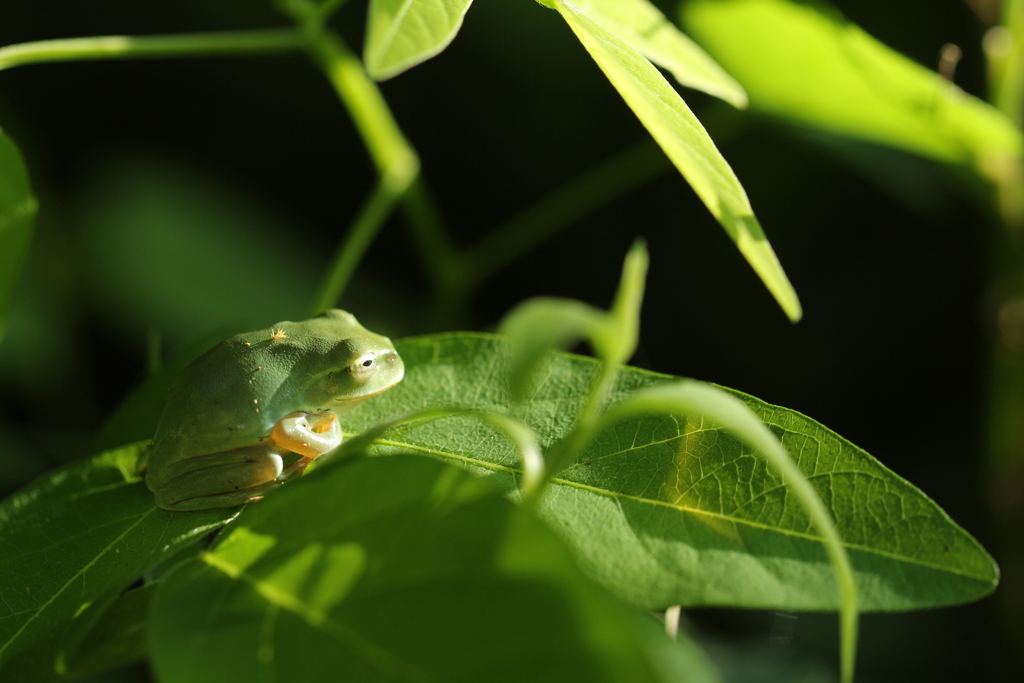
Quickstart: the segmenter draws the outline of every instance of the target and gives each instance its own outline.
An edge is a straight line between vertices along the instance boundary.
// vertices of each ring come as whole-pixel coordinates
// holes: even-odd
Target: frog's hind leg
[[[183,500],[169,505],[163,504],[158,500],[157,505],[163,509],[171,511],[193,511],[217,508],[225,508],[236,507],[249,502],[261,500],[266,490],[274,486],[277,482],[271,482],[243,490],[220,494],[216,494]]]
[[[189,469],[168,480],[155,492],[157,505],[163,509],[175,511],[230,507],[261,498],[265,490],[276,484],[284,468],[281,455],[264,446],[257,446],[190,458]]]

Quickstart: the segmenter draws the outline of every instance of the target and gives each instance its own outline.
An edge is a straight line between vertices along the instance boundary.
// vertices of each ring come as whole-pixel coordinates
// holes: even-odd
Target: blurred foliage
[[[994,227],[987,191],[956,171],[899,150],[810,131],[688,91],[683,94],[741,180],[804,304],[805,320],[790,326],[692,192],[675,175],[664,174],[571,226],[475,289],[463,325],[486,330],[526,295],[558,295],[603,305],[615,286],[621,254],[637,234],[646,235],[653,256],[636,365],[726,384],[816,417],[919,486],[994,552],[1008,574],[1023,567],[1002,562],[1011,537],[997,541],[990,505],[1020,530],[1024,502],[1012,481],[993,493],[985,477],[986,356],[989,343],[1003,343],[997,317],[1008,294],[989,280],[989,255],[1008,252],[1008,235]],[[302,316],[325,265],[375,180],[366,153],[324,79],[300,56],[41,65],[0,73],[0,123],[24,154],[42,210],[0,354],[0,488],[9,493],[36,475],[86,455],[106,418],[147,374],[147,339],[161,339],[161,357],[180,345],[225,335],[228,328]],[[533,3],[477,0],[456,39],[443,54],[380,86],[406,135],[415,144],[435,199],[460,246],[473,243],[556,188],[647,136],[566,28]],[[1024,669],[1011,613],[994,601],[935,612],[865,618],[858,670],[867,681],[943,678],[1016,681]],[[70,36],[259,28],[285,24],[269,3],[185,1],[158,8],[115,0],[97,5],[22,3],[4,10],[0,44]],[[788,671],[793,680],[810,680],[833,667],[834,617],[699,610],[688,621],[737,680],[759,680],[757,671]],[[832,3],[865,32],[926,68],[936,68],[946,42],[963,50],[954,81],[967,92],[985,99],[985,23],[959,0],[845,0]],[[372,329],[395,336],[434,329],[422,268],[398,218],[388,221],[341,303]],[[353,45],[360,46],[366,3],[348,2],[331,22]],[[667,17],[678,16],[676,2],[657,2]],[[779,623],[792,624],[781,638],[770,640]]]

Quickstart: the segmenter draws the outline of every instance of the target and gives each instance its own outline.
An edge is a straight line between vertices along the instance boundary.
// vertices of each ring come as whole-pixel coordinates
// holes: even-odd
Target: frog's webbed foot
[[[304,470],[310,461],[338,447],[343,439],[340,422],[333,411],[328,410],[320,413],[310,413],[299,411],[291,413],[277,422],[270,435],[271,441],[282,448],[304,456],[303,459],[290,466],[286,472],[298,468],[287,476],[292,476]]]

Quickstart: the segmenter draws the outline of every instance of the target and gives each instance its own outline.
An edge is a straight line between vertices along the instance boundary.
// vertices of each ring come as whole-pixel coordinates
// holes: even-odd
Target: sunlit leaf
[[[595,347],[600,358],[616,365],[625,363],[633,356],[639,339],[640,329],[640,313],[644,296],[649,260],[645,242],[637,239],[632,246],[625,259],[620,283],[601,334],[595,341]]]
[[[825,550],[807,515],[763,459],[700,415],[651,415],[627,418],[608,428],[551,482],[539,509],[590,574],[622,597],[647,608],[679,604],[799,609],[835,609],[837,590]],[[200,640],[194,614],[179,614],[177,629],[193,626],[187,642],[168,640],[161,647],[187,647],[180,661],[244,640],[257,664],[268,656],[259,634],[278,618],[295,628],[280,628],[270,649],[282,667],[296,665],[297,642],[327,638],[323,651],[341,635],[302,631],[323,612],[295,610],[287,595],[255,591],[232,567],[259,567],[265,551],[274,582],[313,576],[300,587],[325,600],[344,597],[345,577],[363,579],[356,551],[345,542],[329,553],[334,532],[358,530],[376,552],[396,553],[396,566],[414,569],[453,518],[467,522],[437,547],[491,549],[513,525],[506,508],[461,478],[431,468],[425,478],[401,473],[420,461],[395,458],[392,470],[369,469],[381,482],[349,481],[353,464],[340,459],[246,507],[251,533],[235,546],[225,542],[182,575],[176,589],[201,586],[199,606],[217,611],[219,598],[261,617]],[[0,505],[0,675],[17,681],[54,679],[58,656],[118,595],[142,574],[236,514],[236,509],[173,514],[159,510],[133,469],[139,446],[108,452],[48,475]],[[800,414],[733,392],[779,437],[834,518],[852,562],[865,610],[894,610],[954,604],[979,598],[994,589],[999,573],[987,553],[926,496],[847,441]],[[569,431],[598,368],[594,360],[556,353],[524,402],[512,404],[507,379],[507,346],[496,337],[449,334],[400,342],[408,373],[402,384],[345,416],[345,431],[354,434],[395,415],[437,405],[454,405],[508,415],[531,427],[545,449]],[[454,416],[394,430],[373,451],[378,454],[415,453],[457,464],[516,496],[523,456],[502,429],[473,417]],[[400,593],[387,625],[409,613],[442,615],[442,604],[460,607],[448,616],[478,618],[473,601],[459,602],[459,591],[436,592]],[[611,394],[612,406],[671,377],[624,367]],[[562,604],[547,591],[542,599],[517,588],[495,606],[501,623],[521,624],[517,605]],[[620,614],[602,597],[595,605],[573,592],[569,611],[552,615],[550,623],[591,623],[594,611]],[[369,598],[361,603],[341,601],[356,622],[387,636],[381,603]],[[486,574],[483,563],[469,573],[496,577],[488,592],[540,569]],[[583,659],[595,663],[592,631],[571,631]],[[419,662],[412,631],[401,632],[396,647]],[[465,559],[438,551],[427,567]],[[519,539],[528,547],[550,544],[532,532]],[[422,509],[424,489],[438,494],[436,508]],[[561,563],[547,576],[558,591],[575,582],[559,583]],[[501,513],[492,526],[478,504]],[[420,512],[390,515],[404,501]],[[627,660],[648,646],[630,645]],[[314,574],[290,574],[312,563]],[[490,556],[525,557],[520,551]],[[332,580],[316,579],[322,569]]]
[[[175,571],[163,584],[154,603],[149,641],[158,678],[164,683],[219,683],[226,680],[465,681],[710,681],[716,678],[691,644],[671,644],[652,619],[620,603],[581,575],[567,550],[547,528],[467,473],[421,457],[368,458],[321,468],[300,480],[273,492],[259,506],[249,506],[217,546]]]
[[[741,108],[746,106],[747,98],[743,88],[716,63],[709,55],[668,20],[661,11],[647,0],[575,0],[573,4],[639,51],[652,62],[669,71],[682,85],[708,93]]]
[[[473,0],[371,0],[368,12],[366,43],[364,50],[364,62],[369,75],[378,80],[390,78],[440,53],[454,38],[462,24],[463,18]]]
[[[30,186],[26,167],[18,149],[6,135],[0,132],[0,342],[7,330],[15,287],[18,281],[31,239],[33,223],[37,208],[37,203]]]
[[[837,583],[841,617],[841,681],[852,683],[856,656],[858,624],[857,589],[851,565],[834,521],[810,482],[786,451],[779,439],[759,417],[737,397],[722,389],[706,383],[688,380],[658,384],[639,390],[607,411],[602,418],[603,426],[608,429],[627,417],[649,417],[657,414],[678,415],[701,415],[705,422],[702,426],[709,431],[721,430],[730,434],[762,456],[810,521],[812,530],[821,538],[833,567]]]
[[[811,127],[892,146],[946,162],[974,164],[984,171],[1001,158],[1022,155],[1021,133],[1002,113],[880,42],[837,14],[810,5],[779,0],[691,0],[682,6],[683,23],[700,42],[747,90],[752,107]]]
[[[580,341],[597,335],[605,321],[606,314],[601,310],[578,301],[570,299],[539,297],[524,302],[513,309],[502,321],[500,331],[511,339],[512,372],[511,376],[513,396],[522,396],[529,387],[530,382],[550,350],[571,348]]]
[[[760,456],[699,415],[653,415],[623,420],[603,433],[550,483],[541,509],[550,523],[572,545],[589,573],[633,602],[651,609],[675,604],[794,609],[837,609],[838,593],[829,559],[806,513]],[[953,604],[978,599],[995,589],[999,570],[981,546],[920,491],[837,434],[801,414],[732,391],[778,436],[836,521],[860,588],[862,611],[897,610]],[[505,344],[494,338],[465,334],[412,339],[398,345],[408,370],[402,384],[347,416],[345,430],[359,431],[394,414],[436,405],[459,405],[509,414],[534,428],[543,449],[568,432],[599,366],[593,360],[557,353],[524,403],[512,404],[506,381]],[[380,453],[416,452],[463,465],[511,492],[517,489],[521,456],[496,430],[471,418],[453,417],[403,429],[386,437]],[[624,367],[611,394],[613,405],[639,389],[668,381],[671,377]]]
[[[791,320],[797,320],[802,316],[799,300],[753,212],[745,191],[703,127],[678,94],[652,64],[634,48],[575,6],[562,0],[551,0],[610,81],[730,237]]]
[[[134,472],[135,462],[142,446],[132,446],[110,451],[78,462],[43,477],[0,504],[0,680],[41,681],[56,677],[56,659],[75,620],[86,613],[92,603],[110,600],[134,582],[146,569],[229,520],[238,510],[218,510],[189,513],[172,513],[156,509],[153,496]]]

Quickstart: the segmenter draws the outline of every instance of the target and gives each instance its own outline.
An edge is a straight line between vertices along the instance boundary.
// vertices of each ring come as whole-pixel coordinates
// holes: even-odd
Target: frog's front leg
[[[282,456],[272,446],[260,445],[204,455],[194,456],[180,462],[177,468],[166,473],[171,477],[155,488],[156,502],[160,508],[173,511],[206,509],[220,507],[231,507],[262,498],[265,490],[277,483],[282,474],[283,466]]]
[[[299,411],[291,413],[277,422],[270,435],[271,441],[282,448],[303,455],[302,459],[289,466],[280,477],[282,481],[302,472],[312,460],[336,448],[342,443],[343,435],[339,419],[333,411],[329,410],[317,413],[310,413]]]

